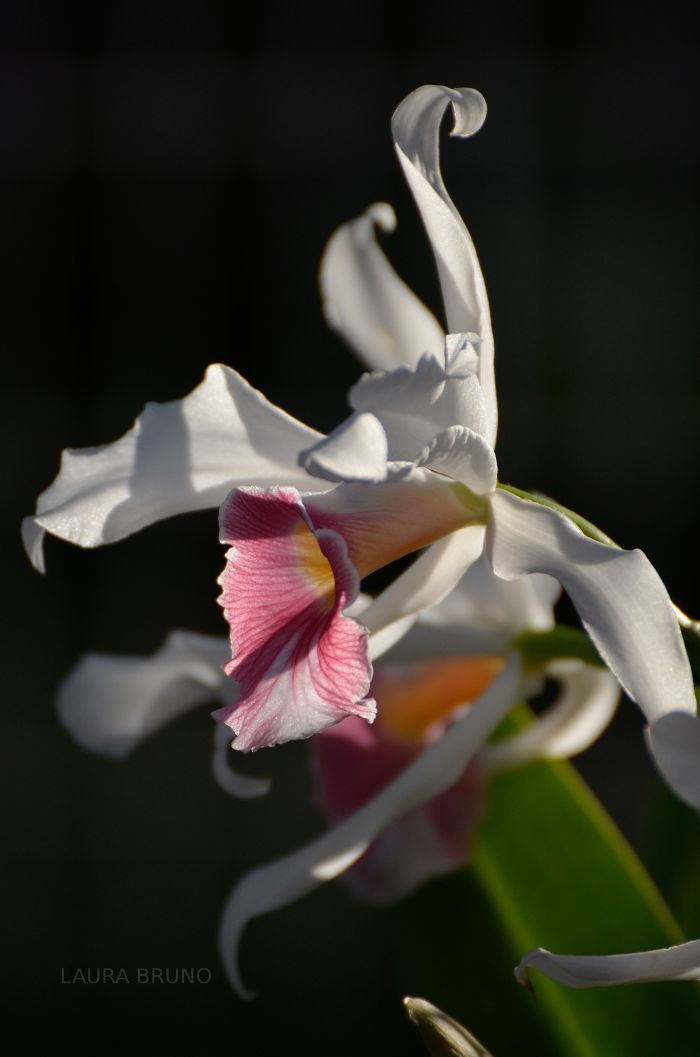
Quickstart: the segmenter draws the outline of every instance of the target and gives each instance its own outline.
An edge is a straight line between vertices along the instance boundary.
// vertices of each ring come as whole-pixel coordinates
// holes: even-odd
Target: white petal
[[[486,536],[486,552],[497,575],[509,580],[527,573],[543,572],[559,580],[570,596],[585,627],[606,662],[630,696],[636,701],[650,722],[671,711],[697,712],[692,677],[677,621],[665,587],[643,552],[619,550],[589,539],[564,516],[555,511],[498,491],[491,500],[491,514]]]
[[[447,318],[448,332],[476,332],[481,340],[479,348],[479,376],[484,393],[489,423],[486,438],[491,445],[495,444],[497,425],[497,406],[493,365],[493,340],[487,294],[476,252],[468,231],[447,192],[441,176],[439,156],[439,127],[447,106],[452,104],[455,120],[452,136],[467,137],[479,130],[486,116],[486,104],[479,92],[468,88],[450,89],[442,86],[425,85],[407,96],[397,108],[392,119],[392,131],[399,160],[422,217],[436,259]]]
[[[454,587],[469,566],[478,559],[482,551],[484,535],[484,526],[473,525],[452,533],[431,546],[402,574],[365,609],[362,615],[362,622],[372,632],[376,632],[400,619],[433,605],[442,600]]]
[[[621,984],[673,980],[679,981],[700,979],[700,940],[694,940],[677,946],[645,952],[604,956],[576,956],[556,955],[542,948],[527,953],[514,971],[519,983],[529,986],[528,968],[534,968],[567,987],[578,988],[604,987]]]
[[[375,661],[395,646],[397,642],[403,639],[415,623],[417,614],[412,614],[398,620],[369,636],[369,656],[371,661]]]
[[[250,997],[243,984],[237,967],[237,947],[243,929],[252,918],[281,907],[299,898],[322,883],[339,875],[361,856],[373,839],[386,827],[409,811],[437,795],[455,782],[469,761],[512,706],[518,689],[519,669],[516,662],[511,662],[459,722],[361,809],[305,848],[248,874],[234,889],[225,908],[220,931],[220,951],[229,979],[241,995]]]
[[[648,743],[657,768],[678,796],[692,807],[700,812],[700,722],[697,716],[692,716],[685,712],[671,712],[657,720],[647,730]]]
[[[379,419],[387,435],[390,459],[414,461],[437,433],[454,425],[465,426],[483,436],[487,429],[487,419],[483,393],[476,373],[477,359],[468,335],[450,335],[458,344],[447,343],[439,358],[425,353],[414,369],[401,367],[391,371],[366,374],[350,390],[349,401],[355,411],[371,413]]]
[[[93,653],[84,655],[60,685],[57,701],[59,717],[76,741],[90,751],[115,757],[124,757],[144,739],[180,715],[205,702],[233,703],[237,696],[237,685],[222,672],[222,665],[231,658],[228,639],[181,631],[172,631],[159,651],[148,657],[119,656]]]
[[[613,716],[620,698],[619,685],[608,671],[573,660],[554,662],[547,666],[547,675],[558,680],[561,687],[558,698],[550,708],[530,726],[519,733],[484,749],[480,758],[483,767],[491,774],[519,767],[537,758],[558,759],[571,757],[587,749],[607,727]]]
[[[35,518],[26,518],[22,529],[26,548],[36,567],[43,571],[41,540],[45,531],[86,548],[117,541],[162,518],[189,511],[218,506],[233,486],[249,484],[270,485],[282,483],[311,491],[324,487],[297,465],[299,452],[320,440],[322,435],[286,415],[227,366],[211,365],[201,384],[182,400],[148,405],[130,430],[116,442],[95,448],[67,450],[63,453],[60,472],[53,484],[39,496]]]
[[[353,415],[310,449],[301,453],[299,462],[309,473],[333,482],[354,481],[367,483],[387,480],[388,443],[384,429],[380,422],[373,414],[361,413]]]
[[[271,783],[270,779],[244,775],[234,769],[231,761],[232,757],[232,732],[230,727],[223,723],[214,723],[214,752],[212,762],[213,773],[216,781],[223,790],[237,798],[252,798],[266,795],[270,791]]]
[[[477,495],[487,495],[495,489],[497,481],[497,463],[495,454],[492,448],[482,436],[464,426],[455,425],[438,433],[424,449],[418,460],[418,465],[427,467],[464,484]]]
[[[320,268],[320,281],[324,311],[329,325],[339,331],[360,358],[372,369],[388,369],[404,364],[414,366],[423,352],[429,351],[440,357],[444,342],[444,332],[432,314],[396,274],[376,240],[375,225],[387,233],[396,227],[395,213],[387,203],[376,203],[356,219],[342,226],[334,233],[325,249]]]
[[[548,576],[535,574],[512,581],[503,580],[495,575],[486,557],[482,556],[471,566],[452,592],[438,605],[424,613],[421,619],[446,628],[450,627],[476,632],[487,630],[498,635],[502,645],[524,630],[550,630],[554,625],[553,607],[561,591],[560,583]]]

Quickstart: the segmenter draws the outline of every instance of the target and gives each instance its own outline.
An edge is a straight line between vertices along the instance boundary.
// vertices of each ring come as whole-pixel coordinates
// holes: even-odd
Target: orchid
[[[681,798],[700,809],[696,708],[692,677],[673,607],[656,571],[641,551],[626,551],[592,538],[562,509],[499,484],[496,456],[497,412],[491,325],[485,286],[472,240],[444,186],[439,163],[439,126],[449,105],[455,117],[454,136],[469,137],[481,127],[486,111],[483,97],[473,90],[423,86],[401,102],[391,121],[396,152],[426,229],[438,268],[447,324],[444,329],[394,272],[375,239],[375,224],[389,230],[395,221],[388,205],[377,205],[335,234],[323,259],[321,279],[327,317],[371,369],[350,391],[351,416],[325,437],[277,409],[230,368],[213,364],[200,385],[183,400],[148,406],[130,431],[112,445],[64,453],[61,470],[23,526],[25,547],[40,570],[44,532],[88,548],[112,542],[172,514],[219,505],[220,540],[229,546],[220,582],[231,651],[180,632],[171,637],[153,666],[89,659],[67,680],[60,706],[64,720],[85,744],[119,753],[212,690],[222,702],[214,770],[224,781],[254,794],[262,790],[221,768],[226,739],[243,752],[317,734],[322,747],[377,718],[377,743],[390,731],[391,719],[382,716],[382,681],[400,678],[387,670],[374,681],[372,663],[409,631],[425,627],[424,612],[454,600],[453,588],[473,568],[515,591],[542,575],[563,585],[605,664],[646,716],[651,752],[662,775]],[[441,713],[419,724],[420,748],[369,798],[331,811],[343,821],[308,848],[249,876],[235,890],[224,917],[224,962],[241,991],[233,950],[244,923],[354,865],[380,834],[452,789],[523,691],[518,655],[500,647],[498,663],[472,692],[460,685]],[[144,692],[119,720],[104,697],[86,722],[81,704],[108,668],[136,680]],[[400,557],[421,554],[381,595],[362,606],[360,580]],[[583,692],[559,704],[568,717],[599,696],[588,684]],[[543,748],[540,733],[518,744],[522,759]],[[211,657],[226,670],[212,675]]]

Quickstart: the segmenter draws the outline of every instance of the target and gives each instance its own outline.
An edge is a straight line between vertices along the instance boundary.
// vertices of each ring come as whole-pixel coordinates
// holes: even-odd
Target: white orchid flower
[[[494,571],[505,580],[540,571],[557,578],[569,593],[601,655],[652,724],[650,743],[659,767],[680,794],[700,806],[700,779],[679,782],[676,725],[652,726],[669,713],[696,714],[692,678],[673,610],[661,581],[643,553],[614,550],[585,537],[564,515],[497,490],[497,466],[493,448],[497,425],[492,338],[485,288],[472,242],[445,189],[439,168],[439,125],[447,105],[453,106],[456,135],[471,136],[483,122],[486,106],[478,91],[425,85],[401,102],[391,122],[397,153],[427,229],[438,267],[449,328],[443,352],[433,347],[440,329],[393,273],[368,231],[369,216],[335,237],[327,256],[323,280],[329,313],[366,359],[386,363],[387,352],[409,365],[365,376],[351,392],[354,416],[326,438],[288,417],[224,366],[210,367],[203,383],[182,401],[149,406],[130,432],[113,445],[65,453],[60,474],[24,525],[25,545],[39,567],[44,531],[87,547],[117,540],[161,517],[224,502],[220,514],[222,539],[233,545],[221,582],[233,653],[228,669],[243,690],[239,702],[220,714],[237,735],[235,747],[244,750],[308,735],[353,714],[372,720],[375,706],[367,694],[372,675],[367,638],[442,598],[476,557],[472,536],[486,526],[484,549]],[[432,544],[431,548],[364,613],[362,623],[342,614],[357,594],[359,578],[400,556]],[[426,324],[408,329],[400,322],[420,316]]]
[[[220,582],[233,653],[225,669],[240,686],[240,698],[218,713],[236,734],[235,749],[252,749],[320,732],[351,716],[374,719],[371,658],[408,627],[417,612],[442,600],[482,552],[492,572],[506,581],[543,573],[563,584],[603,659],[648,719],[651,751],[665,779],[685,800],[700,808],[696,708],[692,678],[672,604],[656,572],[641,551],[622,551],[588,538],[565,514],[498,489],[494,446],[497,428],[492,336],[485,288],[472,241],[443,184],[439,163],[439,125],[449,104],[455,116],[454,135],[470,136],[483,124],[486,103],[475,90],[424,86],[402,101],[391,122],[397,154],[424,222],[437,263],[447,320],[444,343],[441,328],[400,281],[373,240],[372,222],[392,223],[386,209],[376,209],[337,235],[327,254],[323,280],[328,315],[375,370],[351,390],[352,416],[326,438],[289,417],[226,367],[214,365],[198,388],[182,401],[149,406],[125,437],[103,448],[66,452],[56,482],[39,497],[36,514],[24,523],[25,546],[40,568],[45,531],[86,547],[118,540],[164,516],[220,504],[221,540],[231,546]],[[298,890],[351,864],[386,825],[454,783],[513,701],[520,677],[513,657],[467,712],[369,803],[311,849],[290,860],[284,883],[285,901],[291,898],[288,879],[296,870]],[[360,579],[394,559],[427,548],[414,564],[356,618],[345,613],[357,596]],[[258,877],[257,913],[275,904],[279,870]],[[244,883],[230,912],[235,933],[248,892]]]

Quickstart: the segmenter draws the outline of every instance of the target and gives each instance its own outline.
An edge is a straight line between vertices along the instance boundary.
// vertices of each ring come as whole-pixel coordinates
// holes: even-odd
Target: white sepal
[[[432,314],[395,272],[376,240],[375,226],[386,232],[395,230],[396,221],[393,209],[387,203],[375,203],[364,214],[337,229],[327,244],[320,264],[320,282],[324,311],[328,324],[338,331],[360,358],[372,369],[390,369],[403,364],[414,366],[423,352],[428,351],[440,356],[444,342],[444,332]]]
[[[494,446],[497,432],[497,404],[494,373],[494,347],[487,294],[476,252],[469,234],[445,187],[440,170],[439,145],[439,129],[445,111],[451,104],[455,120],[452,136],[469,137],[479,130],[486,117],[486,103],[480,93],[470,88],[452,89],[437,85],[425,85],[414,91],[399,104],[392,118],[392,129],[397,155],[423,220],[437,264],[447,319],[447,330],[454,332],[474,332],[479,335],[479,376],[484,393],[488,417],[487,441]]]

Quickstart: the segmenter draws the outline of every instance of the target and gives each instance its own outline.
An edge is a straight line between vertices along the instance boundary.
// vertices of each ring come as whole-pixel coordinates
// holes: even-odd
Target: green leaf
[[[569,990],[533,972],[536,1002],[513,980],[512,969],[526,950],[541,945],[559,953],[604,954],[667,946],[683,938],[670,912],[641,863],[575,770],[568,763],[540,763],[493,780],[487,819],[479,835],[471,868],[429,886],[389,914],[389,929],[399,957],[402,987],[410,993],[422,994],[470,1027],[494,1054],[547,1057],[697,1057],[700,1037],[700,989],[693,983],[646,984],[582,991]]]
[[[700,937],[700,818],[696,812],[673,796],[670,791],[662,787],[653,811],[642,848],[642,857],[655,878],[663,894],[687,936]]]
[[[538,668],[550,661],[562,658],[575,658],[595,666],[605,666],[590,638],[578,629],[564,625],[557,625],[553,628],[545,631],[524,631],[511,642],[511,647],[519,653],[526,668]]]

